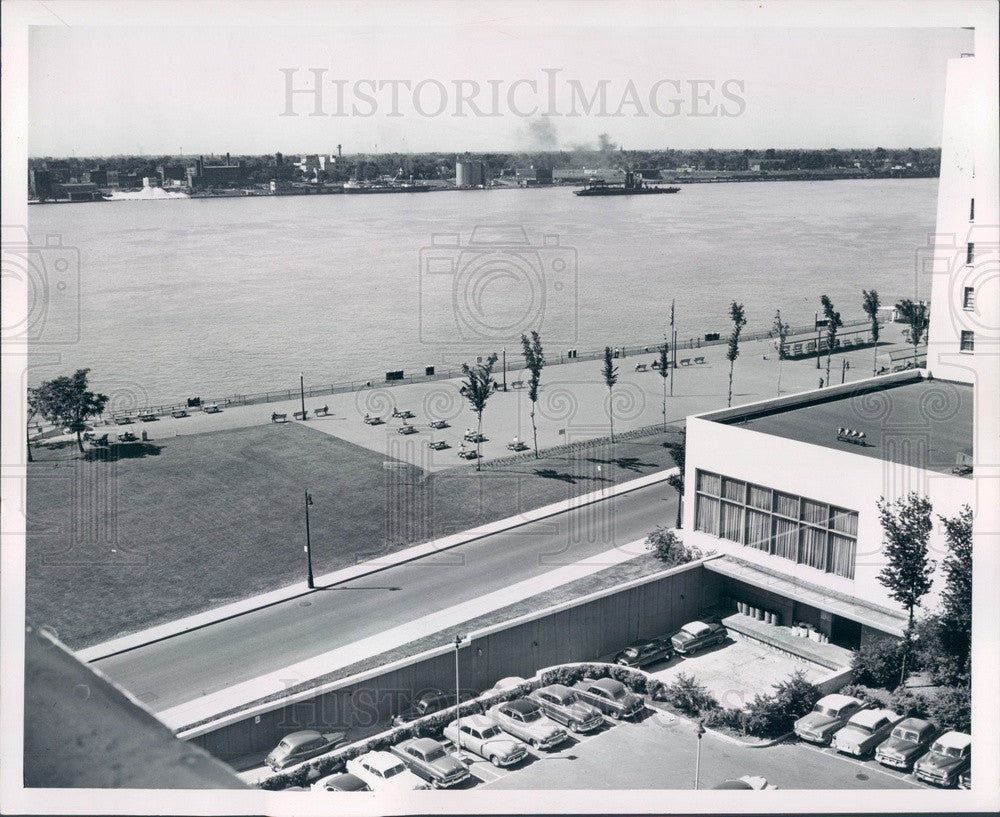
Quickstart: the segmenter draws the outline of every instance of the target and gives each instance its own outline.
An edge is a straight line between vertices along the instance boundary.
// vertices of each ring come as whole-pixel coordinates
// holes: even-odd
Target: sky
[[[29,156],[305,152],[362,152],[550,149],[595,146],[600,133],[627,149],[931,147],[940,146],[946,61],[973,50],[973,32],[957,28],[688,28],[625,21],[617,26],[530,25],[521,17],[458,25],[334,26],[324,19],[308,27],[32,27],[29,39]]]

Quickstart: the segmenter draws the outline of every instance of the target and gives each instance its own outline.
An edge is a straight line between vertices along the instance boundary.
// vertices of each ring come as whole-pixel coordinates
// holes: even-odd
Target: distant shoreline
[[[791,172],[747,175],[678,175],[649,182],[653,186],[708,184],[808,181],[868,181],[892,179],[903,180],[938,178],[938,173],[911,172],[904,175],[886,174],[851,175],[824,173]],[[220,189],[216,191],[201,191],[184,195],[87,199],[81,200],[59,199],[41,201],[34,199],[28,199],[28,205],[53,204],[84,204],[123,201],[140,201],[193,200],[215,198],[245,198],[332,195],[344,194],[343,184],[319,186],[314,186],[274,191],[250,188],[238,189]],[[436,185],[430,180],[430,190],[422,192],[487,192],[501,190],[525,190],[563,188],[573,190],[585,186],[585,182],[578,181],[547,184],[500,184],[483,187],[457,187],[453,185]],[[379,195],[419,195],[412,192],[406,193],[401,192]],[[160,190],[164,188],[149,188]]]

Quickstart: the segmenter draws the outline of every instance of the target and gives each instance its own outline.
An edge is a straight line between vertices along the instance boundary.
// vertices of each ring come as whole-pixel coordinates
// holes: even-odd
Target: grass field
[[[36,450],[27,485],[27,616],[37,626],[49,626],[74,649],[305,579],[304,490],[314,497],[310,513],[314,570],[318,575],[425,541],[673,466],[660,434],[611,445],[599,445],[554,458],[523,461],[478,473],[470,466],[431,473],[296,424],[283,424],[180,437],[116,447],[111,457],[81,456],[75,447]]]

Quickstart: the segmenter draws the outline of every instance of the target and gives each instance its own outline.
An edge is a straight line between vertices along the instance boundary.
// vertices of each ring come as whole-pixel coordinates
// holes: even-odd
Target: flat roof
[[[971,456],[973,444],[973,385],[951,381],[923,379],[915,375],[907,379],[873,379],[853,388],[840,386],[825,391],[817,391],[706,415],[707,419],[789,439],[942,473],[951,473],[961,454]],[[862,443],[837,438],[840,428],[865,434]]]

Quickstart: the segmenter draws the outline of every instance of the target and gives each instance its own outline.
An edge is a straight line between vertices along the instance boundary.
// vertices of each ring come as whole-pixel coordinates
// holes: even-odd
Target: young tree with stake
[[[481,470],[480,454],[481,444],[482,416],[488,400],[496,389],[496,384],[493,378],[492,370],[498,359],[497,353],[493,353],[487,358],[486,362],[473,366],[463,363],[462,370],[466,377],[461,392],[469,402],[477,417],[477,430],[476,449],[477,471]]]
[[[525,364],[530,373],[528,388],[528,396],[531,402],[530,418],[532,423],[535,458],[539,458],[537,442],[537,429],[535,419],[535,413],[538,397],[538,390],[541,372],[545,364],[544,354],[538,331],[532,331],[530,340],[526,334],[521,334],[521,339]]]
[[[742,304],[732,301],[730,309],[730,316],[733,323],[733,329],[729,337],[727,353],[726,357],[730,364],[729,373],[727,406],[731,406],[733,373],[735,360],[739,357],[739,340],[742,329],[746,324],[744,308]]]
[[[897,313],[908,326],[910,334],[910,341],[914,348],[914,368],[917,364],[917,349],[929,326],[929,312],[927,306],[924,302],[915,302],[909,299],[904,299],[896,304]]]
[[[686,430],[681,430],[679,441],[662,443],[668,451],[676,466],[679,470],[677,474],[670,475],[667,479],[668,484],[675,489],[678,494],[678,502],[676,522],[676,527],[680,530],[682,523],[682,506],[685,488],[684,480],[685,468],[686,436]]]
[[[659,349],[659,373],[661,377],[663,386],[663,430],[666,431],[667,421],[667,386],[669,374],[669,345],[665,342]]]
[[[863,290],[863,298],[862,305],[864,310],[870,321],[870,329],[873,341],[874,350],[873,359],[873,376],[877,375],[878,343],[880,331],[880,327],[878,319],[878,311],[881,305],[879,295],[877,290]]]
[[[67,427],[76,434],[79,451],[83,454],[82,436],[88,418],[102,414],[108,400],[108,396],[88,391],[88,376],[90,369],[79,369],[71,376],[64,376],[43,383],[34,390],[34,400],[38,411],[45,419],[59,427]]]
[[[613,390],[618,378],[618,369],[613,363],[612,351],[610,347],[605,347],[604,354],[604,361],[602,369],[602,374],[605,384],[609,390],[609,411],[611,435],[611,442],[614,443],[613,406]]]
[[[776,313],[773,323],[773,331],[777,335],[778,341],[777,349],[778,355],[777,396],[781,394],[780,386],[782,363],[787,354],[786,342],[790,327],[788,323],[781,320],[780,308]]]
[[[828,351],[826,369],[826,384],[830,386],[830,371],[831,367],[832,353],[836,343],[837,329],[843,326],[840,313],[834,310],[833,304],[829,297],[824,294],[821,298],[821,302],[826,322],[826,330]]]

